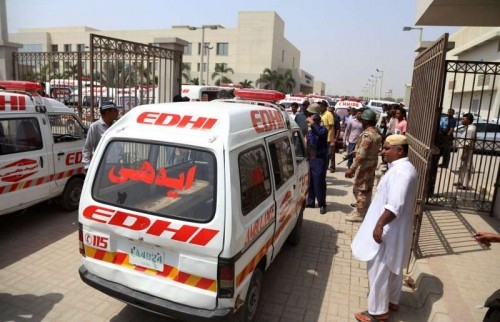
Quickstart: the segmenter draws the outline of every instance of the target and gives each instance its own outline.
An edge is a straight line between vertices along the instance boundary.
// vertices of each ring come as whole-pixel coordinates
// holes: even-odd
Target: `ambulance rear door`
[[[217,305],[218,258],[223,246],[224,230],[224,166],[222,148],[212,150],[195,146],[195,137],[191,145],[181,145],[158,141],[136,141],[114,139],[107,144],[103,141],[103,155],[98,148],[88,171],[83,190],[79,214],[85,248],[84,266],[89,273],[137,291],[195,308],[214,309]],[[97,242],[104,239],[105,243]]]
[[[0,133],[2,137],[0,165],[0,187],[1,207],[0,214],[22,209],[24,204],[28,206],[44,199],[48,199],[51,193],[53,182],[52,178],[53,160],[51,146],[47,141],[48,135],[48,126],[43,114],[31,113],[27,114],[19,113],[11,113],[0,116]]]

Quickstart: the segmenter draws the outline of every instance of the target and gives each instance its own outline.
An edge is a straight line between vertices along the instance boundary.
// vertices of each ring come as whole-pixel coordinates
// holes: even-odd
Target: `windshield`
[[[164,145],[134,142],[114,141],[108,145],[99,165],[92,188],[92,195],[95,200],[108,204],[120,207],[161,216],[199,222],[208,222],[213,216],[215,212],[215,204],[216,164],[214,155],[208,151],[198,150],[183,146]]]

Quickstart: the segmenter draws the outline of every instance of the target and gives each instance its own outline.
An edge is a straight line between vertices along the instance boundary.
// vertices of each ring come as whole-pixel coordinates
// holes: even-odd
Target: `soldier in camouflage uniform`
[[[364,131],[360,135],[357,141],[355,149],[356,154],[352,166],[345,172],[345,177],[352,178],[355,174],[353,189],[353,193],[356,200],[356,208],[351,215],[346,217],[346,221],[357,222],[361,222],[364,218],[369,206],[371,200],[375,177],[375,171],[377,167],[378,157],[382,144],[382,136],[378,128],[375,127],[376,121],[376,115],[374,111],[370,109],[366,109],[361,116]]]

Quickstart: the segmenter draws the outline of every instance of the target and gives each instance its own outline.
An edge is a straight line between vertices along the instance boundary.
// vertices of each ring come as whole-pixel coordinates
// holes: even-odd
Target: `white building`
[[[253,86],[266,68],[281,73],[290,68],[296,84],[293,92],[313,93],[318,87],[324,91],[324,83],[315,86],[314,76],[300,69],[300,51],[289,41],[284,37],[285,23],[276,12],[238,12],[238,23],[236,28],[226,28],[222,26],[182,26],[174,26],[170,29],[152,30],[134,30],[104,31],[85,26],[79,27],[47,28],[19,29],[19,32],[9,34],[10,41],[24,45],[20,51],[40,52],[77,51],[88,50],[91,33],[140,43],[155,44],[155,39],[175,37],[185,40],[189,43],[184,49],[183,62],[189,64],[191,79],[201,77],[206,84],[208,60],[209,85],[213,83],[211,76],[216,64],[223,64],[227,68],[231,68],[235,73],[226,75],[235,83],[246,80],[252,81]],[[204,52],[203,64],[201,64],[201,47],[202,37],[206,46],[213,48]]]

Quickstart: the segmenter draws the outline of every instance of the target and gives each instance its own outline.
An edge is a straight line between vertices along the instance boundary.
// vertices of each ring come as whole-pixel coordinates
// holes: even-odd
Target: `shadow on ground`
[[[53,203],[49,204],[45,203],[30,208],[24,212],[18,212],[0,216],[0,249],[7,250],[16,248],[16,252],[9,252],[7,256],[0,256],[0,269],[8,266],[25,257],[30,255],[76,231],[78,226],[77,221],[77,211],[70,212],[66,212]],[[21,243],[24,247],[18,247]],[[76,245],[74,251],[78,251]],[[77,245],[76,239],[74,244]]]

